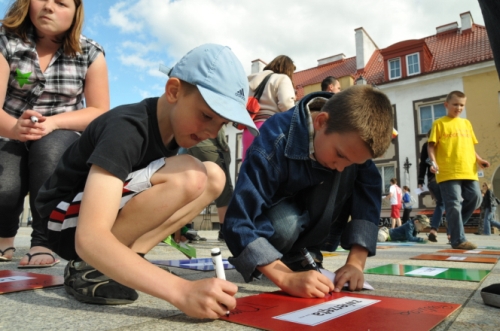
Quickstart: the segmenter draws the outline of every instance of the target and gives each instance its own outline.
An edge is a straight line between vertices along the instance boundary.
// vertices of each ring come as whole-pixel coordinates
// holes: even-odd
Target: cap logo
[[[235,95],[244,101],[245,101],[245,96],[243,88],[241,89],[235,93]]]

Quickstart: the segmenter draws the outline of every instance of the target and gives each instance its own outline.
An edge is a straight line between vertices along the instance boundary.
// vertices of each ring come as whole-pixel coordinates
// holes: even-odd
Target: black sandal
[[[35,268],[46,268],[51,267],[59,263],[61,261],[56,259],[52,253],[46,252],[40,252],[36,253],[32,253],[34,254],[27,253],[28,259],[28,264],[24,265],[18,265],[18,268],[22,269]],[[29,264],[33,256],[38,256],[40,255],[48,255],[52,257],[53,258],[53,262],[48,264],[35,265],[31,265]]]
[[[13,247],[9,247],[4,250],[0,250],[0,262],[8,262],[12,261],[12,258],[9,259],[4,256],[7,251],[12,250],[14,254],[14,252],[17,250]]]

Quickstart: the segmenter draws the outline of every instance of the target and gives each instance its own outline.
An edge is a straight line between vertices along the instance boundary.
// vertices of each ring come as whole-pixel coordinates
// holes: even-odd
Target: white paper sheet
[[[466,259],[466,257],[459,257],[455,256],[451,256],[446,259],[447,260],[462,261]]]
[[[381,301],[382,300],[376,300],[346,296],[341,298],[310,307],[274,317],[273,318],[299,324],[314,326],[353,312]]]
[[[435,276],[439,274],[448,270],[448,268],[439,268],[425,267],[421,267],[423,268],[416,269],[409,272],[406,272],[405,275],[431,276]]]
[[[478,254],[482,252],[481,250],[469,250],[463,253],[470,254]]]
[[[333,283],[335,280],[335,273],[325,269],[320,269],[321,273],[329,278]],[[363,289],[370,290],[374,290],[374,289],[370,284],[365,281],[363,285]],[[344,286],[344,287],[348,287],[349,284],[347,282]]]
[[[13,282],[18,281],[22,281],[31,279],[35,279],[35,277],[19,276],[11,276],[9,277],[1,277],[0,279],[0,283]]]
[[[423,186],[422,188],[417,188],[413,191],[418,195],[419,195],[423,193],[428,191],[428,190],[427,186]]]

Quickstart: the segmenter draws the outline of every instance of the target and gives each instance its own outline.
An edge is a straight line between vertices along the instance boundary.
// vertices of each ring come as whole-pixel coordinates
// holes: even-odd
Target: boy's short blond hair
[[[379,157],[385,153],[391,143],[393,126],[394,125],[392,105],[388,97],[382,92],[368,85],[355,85],[341,92],[335,94],[327,101],[321,110],[328,113],[329,117],[327,123],[326,134],[335,132],[340,133],[357,132],[365,143],[373,158]]]
[[[447,96],[445,101],[448,102],[455,96],[459,98],[466,98],[466,94],[460,91],[456,90],[451,92],[447,95]]]

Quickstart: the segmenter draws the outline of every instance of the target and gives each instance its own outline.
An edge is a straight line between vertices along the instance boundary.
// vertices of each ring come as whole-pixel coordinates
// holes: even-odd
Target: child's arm
[[[330,279],[315,270],[311,270],[306,272],[295,272],[288,268],[284,263],[279,260],[277,260],[267,265],[257,267],[258,270],[284,291],[294,296],[307,298],[318,297],[322,298],[333,290],[334,286]]]
[[[82,200],[75,240],[75,247],[80,257],[91,265],[119,283],[168,301],[190,316],[202,318],[217,318],[225,314],[228,309],[235,309],[236,301],[233,296],[238,289],[235,285],[223,280],[212,278],[191,282],[175,276],[153,265],[140,257],[128,247],[129,243],[125,244],[119,241],[112,231],[119,209],[120,198],[123,185],[122,181],[100,167],[93,165],[88,176]],[[136,239],[132,236],[126,239],[131,242]],[[130,228],[131,234],[135,230]]]
[[[406,240],[410,242],[424,242],[424,239],[422,238],[413,236],[413,234],[415,227],[413,226],[408,226],[407,227],[405,223],[405,231]],[[408,220],[408,222],[412,222],[411,220]],[[416,221],[412,221],[414,222]]]
[[[57,129],[62,129],[78,131],[83,131],[91,121],[109,109],[110,105],[109,96],[108,71],[104,56],[101,52],[89,67],[86,74],[84,91],[86,108],[75,111],[61,113],[53,116],[47,117],[44,124],[45,128],[45,135]]]
[[[480,166],[482,168],[488,168],[490,165],[491,164],[487,161],[481,158],[477,153],[477,152],[475,153],[476,157],[476,161]]]
[[[345,283],[349,282],[349,289],[352,291],[356,290],[360,290],[363,288],[364,278],[363,270],[364,270],[366,259],[368,256],[368,250],[362,246],[356,245],[352,245],[345,265],[337,270],[335,273],[336,274],[335,281],[335,292],[340,292],[345,284]]]

